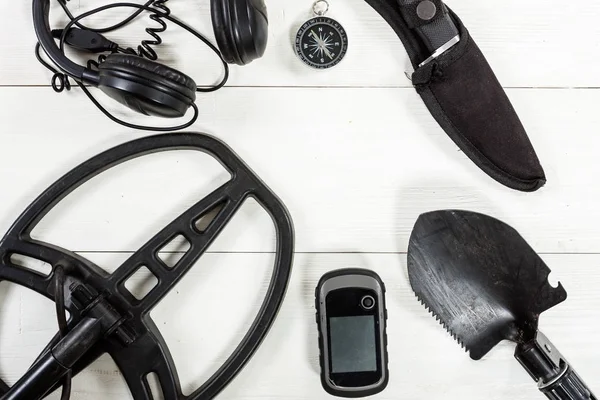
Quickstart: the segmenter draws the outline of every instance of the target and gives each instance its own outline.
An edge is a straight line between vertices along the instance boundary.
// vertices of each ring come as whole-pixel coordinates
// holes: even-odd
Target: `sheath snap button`
[[[434,18],[437,12],[437,7],[432,1],[428,0],[424,0],[418,4],[416,11],[417,11],[417,16],[424,21],[428,21]]]

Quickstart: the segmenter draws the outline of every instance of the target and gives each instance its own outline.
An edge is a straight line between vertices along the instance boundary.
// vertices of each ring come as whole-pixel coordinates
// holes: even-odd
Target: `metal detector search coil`
[[[118,366],[135,400],[152,400],[152,396],[147,376],[153,372],[158,378],[165,400],[199,400],[211,399],[227,386],[249,361],[267,334],[276,317],[285,295],[290,276],[293,256],[294,236],[292,221],[284,205],[230,148],[215,138],[203,134],[181,133],[148,137],[120,145],[85,162],[62,177],[38,197],[17,220],[0,242],[0,278],[33,290],[55,302],[58,310],[60,331],[52,340],[34,364],[18,382],[10,388],[0,380],[0,395],[3,400],[39,400],[65,382],[65,388],[69,385],[71,375],[75,376],[104,353],[108,353]],[[168,348],[150,315],[150,311],[185,275],[222,231],[247,198],[253,197],[272,218],[276,229],[276,250],[275,265],[265,299],[251,327],[233,353],[211,378],[189,396],[183,396],[174,363]],[[30,234],[43,217],[71,192],[95,176],[126,161],[148,154],[174,150],[197,150],[213,156],[230,172],[232,178],[179,216],[152,238],[111,274],[78,254],[51,244],[32,239]],[[156,287],[142,299],[135,298],[125,287],[125,281],[142,266],[150,270],[159,279]],[[192,246],[173,268],[165,268],[156,253],[177,235],[185,237]],[[10,259],[15,253],[46,262],[54,268],[48,277],[14,264]],[[217,207],[221,207],[209,226],[200,232],[194,223]],[[65,308],[72,318],[66,323],[61,324]]]

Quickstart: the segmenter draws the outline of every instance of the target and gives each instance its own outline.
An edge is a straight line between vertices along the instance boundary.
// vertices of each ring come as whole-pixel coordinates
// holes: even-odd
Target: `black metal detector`
[[[104,353],[108,353],[120,369],[135,400],[154,400],[148,380],[149,374],[156,374],[165,400],[202,400],[214,398],[246,364],[264,339],[275,319],[284,298],[291,271],[294,240],[292,221],[284,205],[229,147],[212,137],[200,134],[185,133],[153,136],[120,145],[85,162],[58,180],[36,199],[17,220],[0,242],[0,278],[33,290],[56,303],[61,329],[22,378],[10,388],[0,380],[1,400],[40,400],[89,365]],[[149,314],[151,310],[176,284],[204,253],[245,201],[251,196],[272,216],[277,236],[275,265],[265,299],[250,329],[233,353],[211,378],[189,396],[183,396],[174,363],[167,346]],[[202,151],[215,157],[232,175],[232,179],[192,206],[152,238],[111,274],[79,255],[51,244],[32,239],[30,233],[45,215],[71,192],[93,177],[119,164],[137,157],[163,151],[184,149]],[[125,283],[140,267],[146,267],[159,280],[153,290],[139,301],[125,287]],[[170,268],[157,256],[158,251],[179,234],[190,243],[190,248],[174,267]],[[43,261],[53,266],[52,274],[46,276],[11,262],[11,256],[17,254]],[[196,221],[217,209],[218,213],[207,227],[201,230],[196,227]],[[72,316],[67,324],[65,319],[65,308]]]

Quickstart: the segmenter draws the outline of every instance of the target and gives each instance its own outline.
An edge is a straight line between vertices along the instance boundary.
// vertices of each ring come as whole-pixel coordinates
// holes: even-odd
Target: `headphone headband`
[[[93,84],[97,84],[98,80],[98,73],[85,67],[75,63],[67,58],[61,51],[52,35],[49,19],[50,5],[50,0],[33,0],[33,21],[36,34],[41,47],[51,60],[55,64],[66,74],[79,81]]]

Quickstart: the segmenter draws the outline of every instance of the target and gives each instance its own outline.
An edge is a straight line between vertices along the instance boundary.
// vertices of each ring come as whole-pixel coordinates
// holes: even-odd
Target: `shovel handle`
[[[591,391],[577,374],[576,372],[569,367],[563,376],[555,382],[545,387],[540,386],[540,390],[551,400],[598,400]]]
[[[573,369],[562,355],[542,333],[538,332],[535,339],[529,342],[518,345],[515,354],[517,359],[537,383],[540,390],[546,397],[552,400],[599,400]]]

